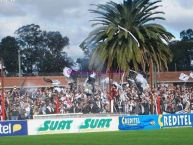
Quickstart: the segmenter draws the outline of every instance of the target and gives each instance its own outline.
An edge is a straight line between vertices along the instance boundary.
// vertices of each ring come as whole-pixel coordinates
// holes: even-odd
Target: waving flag
[[[108,84],[110,80],[109,77],[107,77],[101,81],[101,83],[105,83]]]
[[[69,78],[71,74],[72,71],[73,70],[67,67],[66,66],[63,70],[63,75]]]
[[[93,72],[90,76],[91,78],[95,78],[96,76],[97,75]]]
[[[184,82],[188,81],[188,80],[190,76],[187,75],[183,73],[181,73],[179,79],[179,80],[186,81]]]
[[[2,66],[1,62],[0,65],[0,71],[2,68],[5,69],[5,66]]]
[[[144,78],[142,74],[138,73],[136,77],[137,82],[141,83],[141,86],[143,89],[144,90],[148,88],[148,84],[146,79]]]
[[[193,72],[191,72],[190,75],[191,78],[193,78]]]
[[[113,82],[113,86],[114,84],[117,88],[122,89],[121,84],[120,86],[117,82]]]
[[[62,83],[58,80],[52,80],[52,85],[57,86],[61,84]]]

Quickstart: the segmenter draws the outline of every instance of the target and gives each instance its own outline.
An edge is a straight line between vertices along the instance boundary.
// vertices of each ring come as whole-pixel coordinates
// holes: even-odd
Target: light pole
[[[192,49],[186,51],[190,52],[189,53],[190,65],[191,72],[192,71],[193,63],[192,57],[191,54],[193,51]]]
[[[1,74],[1,104],[2,116],[2,120],[5,120],[6,115],[5,112],[5,106],[4,91],[4,72],[3,68],[4,70],[3,58],[1,58],[0,66]]]
[[[152,115],[154,113],[153,108],[153,99],[154,101],[153,97],[154,98],[153,94],[152,90],[153,92],[153,63],[151,58],[149,68],[149,76],[150,86],[151,92],[150,101],[151,99],[150,104],[150,111]]]
[[[18,76],[21,77],[21,53],[20,55],[21,52],[19,48],[18,51],[18,68],[19,72]]]

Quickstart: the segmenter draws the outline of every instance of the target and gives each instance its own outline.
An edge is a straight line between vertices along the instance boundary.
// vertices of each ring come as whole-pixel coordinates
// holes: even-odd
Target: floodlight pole
[[[18,76],[21,77],[21,51],[19,47],[18,52],[18,69],[19,71]]]

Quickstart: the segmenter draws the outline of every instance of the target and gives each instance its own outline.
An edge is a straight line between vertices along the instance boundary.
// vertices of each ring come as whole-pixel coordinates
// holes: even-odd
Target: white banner
[[[55,119],[40,119],[28,120],[28,135],[48,134],[65,133],[71,133],[90,132],[96,132],[113,131],[117,131],[118,129],[118,117],[88,117],[86,118],[73,118]]]
[[[183,73],[181,73],[179,79],[186,82],[186,80],[187,82],[190,76],[187,75]]]
[[[63,70],[63,75],[69,78],[72,71],[73,70],[67,67],[66,66]]]

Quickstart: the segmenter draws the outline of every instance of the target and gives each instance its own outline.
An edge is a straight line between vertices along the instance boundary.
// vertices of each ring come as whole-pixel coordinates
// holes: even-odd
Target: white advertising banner
[[[118,117],[87,117],[85,118],[73,118],[55,119],[40,119],[28,120],[28,135],[50,134],[63,133],[71,133],[90,132],[96,132],[113,131],[117,131],[118,129]]]

